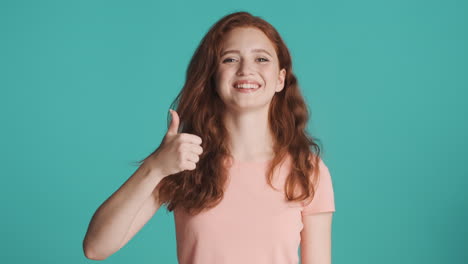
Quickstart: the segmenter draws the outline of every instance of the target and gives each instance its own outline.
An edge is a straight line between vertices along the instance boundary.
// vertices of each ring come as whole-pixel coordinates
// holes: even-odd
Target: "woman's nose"
[[[239,67],[237,73],[239,75],[246,75],[252,73],[253,69],[252,65],[249,63],[245,61],[242,61],[239,65]]]

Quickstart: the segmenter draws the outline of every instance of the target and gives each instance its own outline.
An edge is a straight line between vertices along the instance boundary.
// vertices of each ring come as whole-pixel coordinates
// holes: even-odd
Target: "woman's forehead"
[[[221,47],[220,56],[230,53],[237,53],[237,54],[245,52],[252,53],[264,53],[270,56],[274,56],[276,52],[276,48],[269,38],[260,30],[256,28],[235,28],[227,33],[224,37],[221,43]]]

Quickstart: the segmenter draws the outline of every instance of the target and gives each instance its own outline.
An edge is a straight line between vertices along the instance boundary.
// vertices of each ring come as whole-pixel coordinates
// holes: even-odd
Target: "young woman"
[[[178,260],[180,264],[227,264],[231,263],[280,264],[295,264],[299,262],[298,249],[300,244],[302,264],[331,264],[331,233],[332,215],[335,210],[333,187],[329,170],[320,157],[320,148],[307,132],[308,111],[292,69],[292,61],[287,47],[274,27],[264,20],[245,12],[237,12],[225,16],[215,23],[202,40],[188,67],[185,85],[172,105],[177,111],[170,110],[172,118],[166,135],[158,148],[141,162],[138,170],[95,212],[83,243],[85,254],[89,259],[105,259],[125,245],[147,222],[163,204],[167,204],[167,209],[174,212],[176,231]]]

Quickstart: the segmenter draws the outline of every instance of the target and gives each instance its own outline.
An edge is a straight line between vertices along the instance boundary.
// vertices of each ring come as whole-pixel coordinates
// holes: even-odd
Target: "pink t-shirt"
[[[291,161],[289,155],[279,170],[279,177],[274,175],[273,184],[279,191],[274,190],[268,185],[266,177],[268,161],[254,162],[242,162],[234,161],[233,166],[229,168],[228,184],[222,200],[217,206],[192,217],[182,210],[174,209],[174,217],[176,229],[178,264],[297,264],[299,260],[298,251],[300,243],[300,233],[303,227],[302,216],[320,212],[335,212],[334,196],[331,177],[327,166],[320,160],[320,173],[318,187],[314,198],[310,204],[305,207],[305,202],[287,202],[285,197],[283,188]]]

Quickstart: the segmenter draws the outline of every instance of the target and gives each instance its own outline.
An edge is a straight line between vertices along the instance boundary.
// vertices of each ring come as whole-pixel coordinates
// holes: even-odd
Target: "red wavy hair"
[[[214,75],[220,59],[223,37],[231,30],[238,27],[254,27],[260,29],[270,40],[275,48],[278,57],[280,69],[286,69],[285,85],[284,89],[274,94],[269,110],[269,122],[274,141],[275,156],[268,168],[268,184],[273,188],[272,181],[273,171],[287,156],[292,157],[291,169],[286,179],[284,187],[284,192],[288,201],[302,201],[306,199],[310,202],[314,195],[314,187],[318,180],[320,156],[320,148],[315,139],[308,134],[306,127],[309,115],[307,106],[298,86],[298,82],[292,71],[292,62],[289,50],[275,28],[266,21],[247,12],[236,12],[224,16],[213,25],[201,41],[192,57],[186,72],[186,81],[182,89],[171,105],[171,109],[176,109],[180,117],[179,132],[194,134],[201,137],[203,151],[195,170],[187,170],[165,177],[158,185],[160,202],[167,205],[167,211],[173,211],[178,205],[192,215],[215,206],[222,200],[227,179],[227,170],[225,161],[233,158],[228,147],[229,134],[222,121],[225,108],[224,104],[215,91]],[[168,128],[170,123],[170,114],[166,120]],[[142,164],[151,154],[137,163]],[[301,192],[295,192],[298,185]]]

